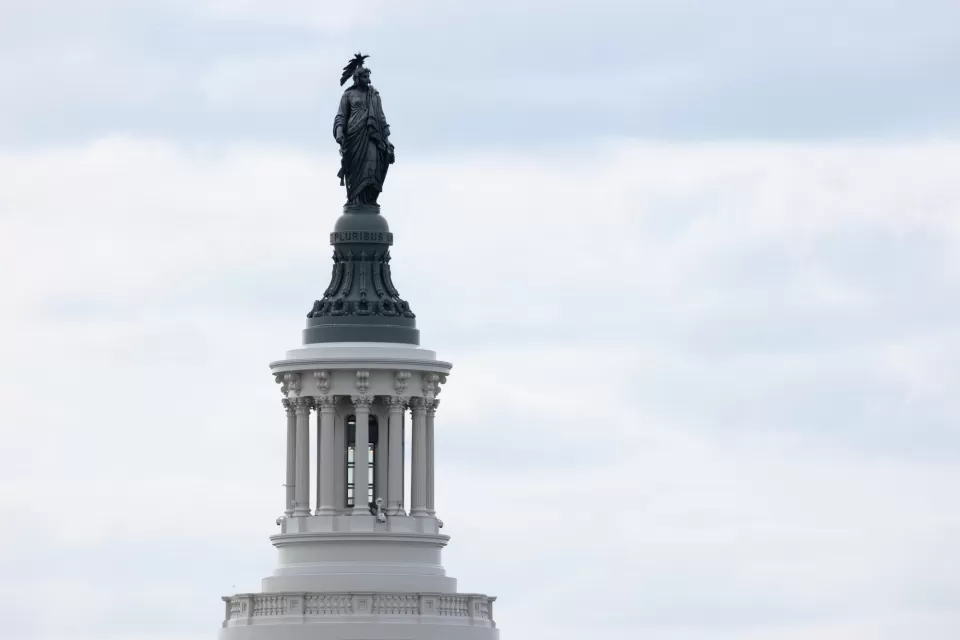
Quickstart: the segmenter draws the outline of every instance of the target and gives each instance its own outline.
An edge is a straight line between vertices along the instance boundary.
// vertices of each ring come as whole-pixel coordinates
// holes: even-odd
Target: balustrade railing
[[[223,626],[231,626],[281,622],[276,618],[283,618],[283,622],[308,622],[312,619],[335,616],[349,616],[450,618],[449,623],[473,625],[494,626],[491,613],[494,598],[478,594],[368,593],[278,593],[274,594],[241,594],[223,598],[227,605],[227,615]]]

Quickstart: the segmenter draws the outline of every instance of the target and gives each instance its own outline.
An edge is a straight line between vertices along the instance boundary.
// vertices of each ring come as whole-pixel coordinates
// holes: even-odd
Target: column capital
[[[426,402],[426,409],[428,417],[435,417],[437,408],[438,408],[440,401],[439,399],[434,399],[434,400]]]
[[[374,397],[373,395],[352,395],[351,400],[355,407],[359,407],[361,406],[369,408],[372,403],[373,403]]]
[[[426,413],[427,406],[426,399],[422,397],[414,396],[409,399],[409,403],[411,408],[414,413],[418,415]]]
[[[406,406],[408,401],[407,397],[396,395],[398,396],[383,396],[385,402],[388,406],[390,411],[403,411]]]
[[[313,399],[310,397],[298,397],[300,398],[291,399],[291,402],[295,405],[297,414],[309,414],[310,409],[313,405]]]
[[[327,395],[322,395],[318,396],[314,396],[314,402],[318,411],[325,412],[331,412],[335,411],[335,407],[338,403],[338,399],[337,396]]]
[[[281,402],[288,416],[294,415],[296,410],[296,405],[295,400],[285,398],[281,400]]]

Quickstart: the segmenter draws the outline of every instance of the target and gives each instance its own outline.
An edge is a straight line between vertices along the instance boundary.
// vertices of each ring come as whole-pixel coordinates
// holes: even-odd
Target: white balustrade
[[[452,619],[457,624],[491,627],[496,626],[491,617],[492,605],[496,598],[480,594],[396,593],[299,593],[241,594],[224,598],[227,614],[223,627],[257,624],[272,624],[278,618],[286,617],[291,622],[298,621],[304,623],[332,617],[370,616],[387,618],[438,617]]]

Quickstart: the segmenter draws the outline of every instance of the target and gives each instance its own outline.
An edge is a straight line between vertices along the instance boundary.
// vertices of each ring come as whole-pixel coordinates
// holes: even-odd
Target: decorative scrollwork
[[[395,302],[389,298],[381,299],[378,303],[378,311],[380,315],[390,317],[399,315],[400,313]]]
[[[301,377],[299,373],[286,373],[284,376],[284,383],[288,394],[292,393],[295,396],[299,395],[301,388]]]
[[[382,258],[376,251],[373,255],[373,267],[372,271],[374,288],[377,295],[382,298],[385,293],[382,277]]]
[[[345,266],[345,272],[342,285],[340,289],[339,298],[343,298],[349,294],[352,284],[355,266],[354,263],[354,257],[352,251],[348,250],[344,258]]]
[[[364,249],[359,256],[359,268],[358,289],[358,293],[363,297],[365,296],[367,288],[366,276],[368,263],[368,255]]]
[[[408,381],[412,374],[408,371],[399,371],[395,373],[394,385],[393,383],[394,389],[397,393],[402,395],[406,389]]]
[[[422,377],[422,390],[424,395],[432,398],[436,393],[439,382],[439,375],[434,373],[425,373]]]
[[[356,387],[361,394],[365,394],[369,387],[369,382],[370,372],[367,370],[358,370],[356,373]]]
[[[390,264],[391,256],[389,250],[387,250],[384,255],[382,265],[382,275],[384,283],[386,287],[387,293],[391,298],[399,298],[399,293],[393,283]]]
[[[347,315],[348,309],[346,302],[343,298],[338,298],[333,301],[330,307],[329,314],[333,316],[338,316]]]
[[[356,315],[363,316],[367,316],[374,312],[376,307],[367,300],[364,292],[362,295],[363,296],[355,305],[354,312],[355,310]]]
[[[339,256],[334,252],[333,260],[334,260],[333,270],[330,283],[324,293],[324,299],[334,295],[339,288],[343,274],[343,264]]]
[[[330,371],[315,371],[313,374],[317,381],[317,385],[318,389],[321,394],[327,394],[329,391],[331,382]]]
[[[446,383],[447,379],[447,376],[443,374],[438,374],[438,378],[435,384],[434,395],[437,396],[441,393],[441,385]]]
[[[358,256],[351,251],[335,251],[332,277],[322,299],[315,301],[307,316],[312,319],[327,316],[372,316],[415,318],[408,302],[402,299],[393,283],[389,264],[390,258],[389,251],[368,253],[363,249]]]

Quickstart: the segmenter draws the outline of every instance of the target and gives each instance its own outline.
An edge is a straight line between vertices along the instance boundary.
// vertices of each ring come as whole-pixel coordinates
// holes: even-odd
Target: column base
[[[432,514],[428,511],[424,509],[415,509],[410,511],[410,516],[415,517],[431,517]]]
[[[336,515],[337,511],[334,507],[330,506],[326,507],[321,506],[316,509],[314,515],[319,516],[329,516]]]

